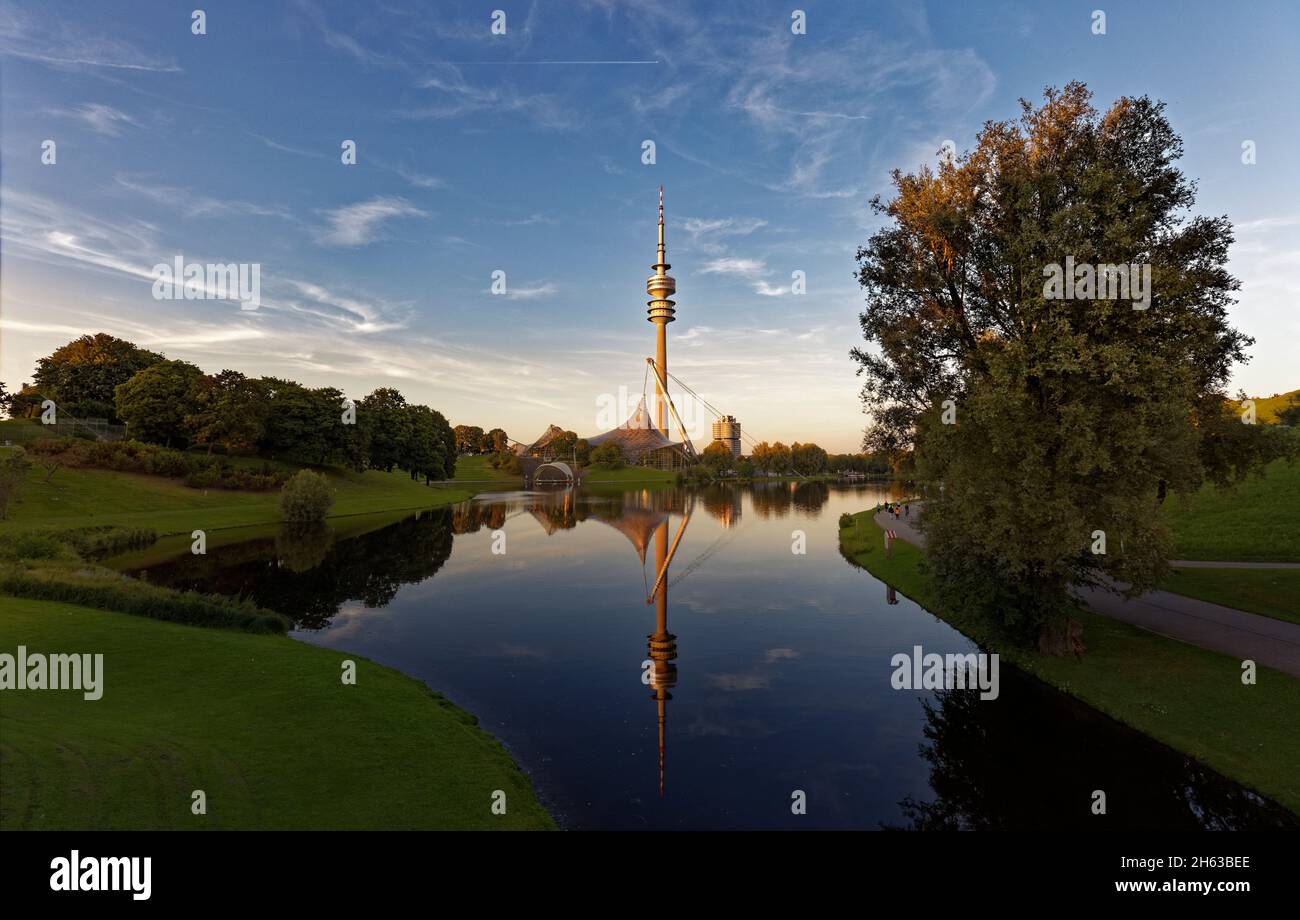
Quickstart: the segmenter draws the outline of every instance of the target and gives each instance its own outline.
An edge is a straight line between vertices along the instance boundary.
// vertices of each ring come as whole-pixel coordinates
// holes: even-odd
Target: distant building
[[[712,425],[712,434],[714,442],[720,442],[731,451],[733,457],[738,459],[741,455],[741,424],[732,416],[728,415],[714,421]]]
[[[632,465],[649,466],[661,469],[672,469],[688,465],[689,461],[682,443],[673,441],[651,424],[644,397],[638,403],[636,410],[621,426],[586,439],[593,450],[607,443],[617,443],[621,450],[624,461]]]
[[[516,453],[522,456],[535,457],[547,460],[555,459],[556,455],[553,442],[564,435],[565,431],[557,425],[551,424],[541,436],[530,445],[520,445],[515,448]]]

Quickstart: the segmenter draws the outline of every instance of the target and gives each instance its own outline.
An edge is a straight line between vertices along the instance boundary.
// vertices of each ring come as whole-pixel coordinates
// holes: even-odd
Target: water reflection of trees
[[[775,482],[755,482],[751,488],[751,500],[755,513],[765,519],[788,516],[793,510],[816,516],[828,501],[831,493],[829,484],[823,481],[779,481]]]
[[[816,515],[831,497],[827,483],[783,481],[745,486],[720,482],[703,488],[659,484],[643,488],[611,487],[522,492],[425,512],[367,534],[338,540],[327,527],[285,527],[277,535],[220,548],[202,556],[188,555],[151,567],[143,577],[178,588],[248,597],[258,604],[291,616],[301,628],[324,628],[343,603],[356,600],[374,608],[387,605],[402,584],[418,582],[434,575],[450,556],[453,535],[500,529],[515,515],[529,515],[549,533],[572,529],[584,521],[597,520],[616,528],[631,540],[644,561],[650,535],[668,514],[681,515],[692,501],[728,528],[740,522],[746,493],[759,517],[784,516],[794,511]]]
[[[325,559],[334,541],[334,534],[324,522],[286,522],[275,537],[275,548],[277,556],[283,565],[293,572],[298,573],[307,571],[320,565]]]
[[[257,604],[290,616],[301,629],[325,628],[344,602],[359,601],[372,609],[388,605],[402,585],[423,581],[435,575],[449,558],[452,546],[452,513],[448,508],[422,512],[370,533],[335,541],[327,529],[284,528],[273,538],[248,541],[200,556],[186,555],[148,569],[147,579],[177,588],[249,597]]]
[[[485,527],[492,530],[501,529],[508,515],[509,507],[504,503],[486,503],[466,502],[455,507],[452,512],[452,532],[457,535],[474,533]]]
[[[1286,811],[1186,757],[1151,740],[1068,697],[1046,689],[1028,677],[1002,667],[1000,700],[984,701],[968,690],[937,691],[934,702],[922,700],[926,719],[921,755],[930,765],[930,783],[936,798],[926,803],[908,796],[900,804],[910,830],[1137,829],[1186,830],[1217,829],[1300,828],[1300,823]],[[1092,814],[1092,791],[1106,792],[1106,815]],[[1116,731],[1127,736],[1128,743],[1116,745]]]

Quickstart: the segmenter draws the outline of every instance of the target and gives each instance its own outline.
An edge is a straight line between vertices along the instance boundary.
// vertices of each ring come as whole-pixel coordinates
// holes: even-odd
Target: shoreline
[[[892,559],[876,549],[883,545],[883,534],[870,508],[849,516],[849,525],[839,527],[839,548],[845,559],[897,591],[980,646],[998,654],[1017,669],[1074,698],[1102,714],[1202,764],[1294,814],[1300,814],[1300,739],[1283,728],[1300,708],[1300,682],[1280,672],[1260,667],[1260,684],[1250,689],[1264,695],[1264,700],[1243,703],[1238,662],[1224,655],[1182,643],[1082,609],[1076,615],[1085,623],[1084,640],[1091,648],[1081,661],[1053,658],[1000,643],[975,621],[941,610],[928,589],[928,578],[915,569],[922,556],[918,546],[896,539]],[[1273,760],[1261,760],[1252,754],[1262,750],[1272,755]],[[1215,708],[1227,711],[1218,718],[1204,711]]]

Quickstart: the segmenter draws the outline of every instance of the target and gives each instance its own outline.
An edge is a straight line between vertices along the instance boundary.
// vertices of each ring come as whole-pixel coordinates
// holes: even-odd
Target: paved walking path
[[[1156,590],[1131,600],[1097,588],[1078,590],[1078,596],[1094,611],[1132,624],[1164,636],[1243,659],[1249,658],[1263,665],[1300,678],[1300,625],[1237,610],[1165,591]],[[912,516],[895,520],[893,515],[878,511],[873,518],[880,527],[894,530],[898,538],[919,546],[924,546],[924,536],[914,527],[918,506],[912,503]],[[1288,564],[1254,564],[1269,567]],[[1229,567],[1247,567],[1221,563]]]

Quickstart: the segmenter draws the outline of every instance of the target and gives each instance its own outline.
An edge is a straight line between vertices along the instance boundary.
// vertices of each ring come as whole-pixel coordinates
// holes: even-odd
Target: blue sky
[[[1160,97],[1187,146],[1182,168],[1199,183],[1198,212],[1229,215],[1239,229],[1230,267],[1245,285],[1233,321],[1259,342],[1232,384],[1258,396],[1298,387],[1300,238],[1297,6],[1278,3],[844,3],[461,2],[227,2],[207,5],[207,35],[191,34],[191,3],[0,2],[0,247],[0,377],[12,388],[29,379],[35,359],[83,331],[108,331],[215,371],[225,367],[338,386],[355,397],[387,384],[444,412],[452,422],[501,427],[528,441],[553,422],[589,435],[603,427],[601,396],[640,395],[653,329],[645,320],[645,280],[654,257],[657,186],[665,185],[669,256],[678,284],[678,320],[669,327],[669,369],[762,440],[814,440],[831,450],[857,449],[863,424],[849,348],[860,340],[853,253],[877,225],[867,201],[888,189],[888,170],[932,162],[946,138],[967,149],[985,120],[1015,117],[1018,99],[1076,78],[1088,82],[1100,107],[1122,94]],[[249,312],[230,302],[154,300],[149,271],[180,254],[190,261],[260,264],[263,307]],[[790,33],[793,8],[807,11],[807,35]],[[357,141],[357,166],[340,163],[343,140]],[[41,142],[57,142],[57,165],[41,165]],[[1091,11],[1106,10],[1106,35],[1091,34]],[[506,12],[506,35],[490,34],[493,9]],[[1257,164],[1241,164],[1242,141],[1256,142]],[[807,293],[791,294],[791,272],[805,272]],[[489,292],[496,270],[506,272],[507,295]],[[643,140],[656,141],[656,164],[642,164]]]

